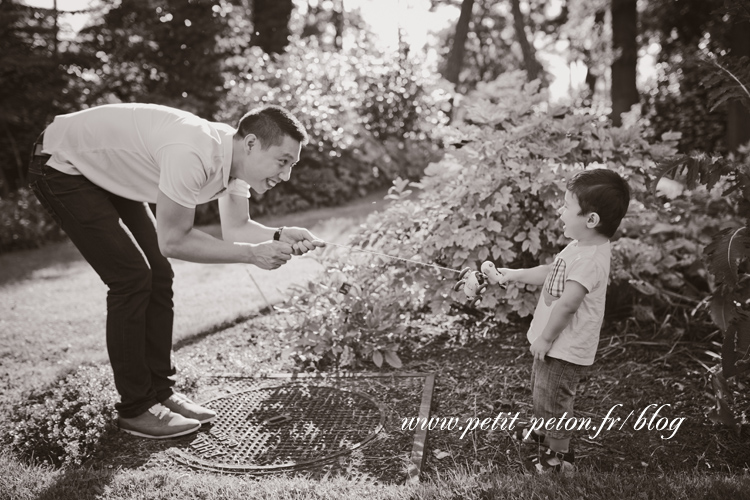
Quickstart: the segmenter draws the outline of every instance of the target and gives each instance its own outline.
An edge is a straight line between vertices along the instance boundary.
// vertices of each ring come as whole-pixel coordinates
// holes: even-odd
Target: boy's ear
[[[590,229],[592,229],[598,226],[601,220],[599,215],[595,212],[593,212],[588,215],[586,222],[586,226]]]

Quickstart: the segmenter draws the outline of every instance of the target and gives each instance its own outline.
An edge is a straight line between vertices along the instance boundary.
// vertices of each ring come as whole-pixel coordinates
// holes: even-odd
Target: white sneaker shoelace
[[[152,414],[156,416],[158,420],[164,419],[171,412],[168,408],[162,405],[157,403],[147,410]]]
[[[195,404],[185,396],[181,394],[175,393],[170,397],[171,400],[177,404],[182,406],[186,404]]]

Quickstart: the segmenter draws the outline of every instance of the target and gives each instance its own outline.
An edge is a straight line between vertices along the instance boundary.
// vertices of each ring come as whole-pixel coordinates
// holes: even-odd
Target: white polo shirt
[[[190,209],[229,193],[250,198],[249,185],[238,179],[229,180],[232,157],[232,138],[235,130],[227,124],[210,122],[185,111],[154,104],[114,104],[96,107],[74,113],[57,116],[44,133],[43,153],[51,155],[46,165],[67,174],[84,176],[97,186],[124,198],[141,202],[156,203],[159,189],[177,203]]]

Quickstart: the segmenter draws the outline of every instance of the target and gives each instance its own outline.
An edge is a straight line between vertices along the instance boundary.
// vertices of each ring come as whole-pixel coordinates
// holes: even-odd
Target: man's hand
[[[288,243],[279,241],[269,241],[262,243],[256,244],[234,243],[243,247],[247,247],[249,253],[248,262],[262,269],[269,270],[276,269],[290,260],[293,252],[292,246]]]
[[[543,361],[547,353],[551,348],[553,341],[547,340],[543,336],[539,336],[531,345],[530,350],[535,359]]]
[[[284,227],[281,233],[280,241],[291,244],[293,253],[295,255],[302,255],[318,247],[325,247],[325,242],[315,237],[307,229],[296,227]]]

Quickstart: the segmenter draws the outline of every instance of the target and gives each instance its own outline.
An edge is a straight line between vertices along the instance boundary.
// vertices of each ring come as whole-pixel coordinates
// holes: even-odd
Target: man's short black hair
[[[610,239],[617,230],[622,219],[627,212],[630,199],[630,190],[626,181],[618,174],[611,170],[601,168],[586,170],[578,173],[568,181],[566,189],[575,195],[582,211],[577,215],[583,215],[594,212],[600,216],[600,222],[595,228],[599,233]]]
[[[277,146],[282,144],[285,136],[288,136],[304,145],[308,142],[308,136],[301,122],[287,110],[279,106],[272,105],[253,109],[244,115],[238,122],[236,136],[243,138],[250,134],[254,134],[260,142],[262,149],[267,149],[272,146]]]

